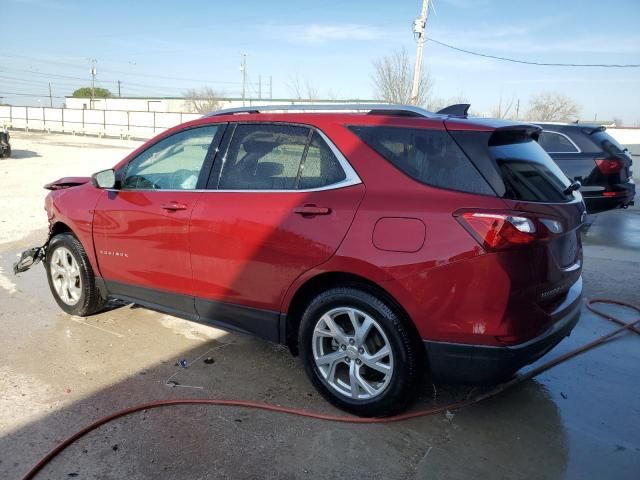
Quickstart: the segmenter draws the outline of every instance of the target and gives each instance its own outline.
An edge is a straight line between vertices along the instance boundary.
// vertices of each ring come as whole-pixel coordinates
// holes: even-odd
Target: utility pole
[[[49,93],[50,105],[51,109],[53,107],[52,100],[52,94],[51,83],[49,82],[48,84],[49,88]]]
[[[91,76],[92,74],[91,93],[90,108],[93,109],[94,103],[95,78],[97,73],[96,64],[96,59],[92,59],[91,62],[92,62],[92,66],[90,70]]]
[[[269,79],[269,96],[270,100],[273,100],[272,89],[272,76],[270,76]]]
[[[117,81],[118,89],[118,97],[122,96],[121,95],[121,81],[119,80]]]
[[[420,79],[421,79],[423,50],[426,39],[425,30],[426,32],[426,24],[428,16],[428,12],[429,0],[422,0],[422,7],[420,16],[414,21],[413,26],[414,37],[417,43],[416,57],[411,95],[411,104],[416,105],[418,99]]]
[[[259,78],[258,87],[258,98],[261,99],[262,92],[261,75],[259,75],[258,80]]]
[[[242,105],[245,106],[246,92],[246,54],[242,54],[242,62],[240,68],[240,69],[242,73]]]

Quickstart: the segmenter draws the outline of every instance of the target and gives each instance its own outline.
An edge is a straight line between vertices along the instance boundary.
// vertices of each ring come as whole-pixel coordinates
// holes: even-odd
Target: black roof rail
[[[304,112],[308,111],[315,112],[328,112],[349,111],[353,112],[362,111],[372,114],[404,116],[431,118],[436,118],[435,114],[419,107],[406,105],[390,104],[295,104],[291,105],[274,105],[254,106],[238,107],[219,110],[206,114],[207,117],[223,115],[256,113],[280,111],[295,111]]]
[[[437,114],[446,115],[465,118],[468,116],[468,111],[470,107],[470,104],[466,104],[460,103],[462,104],[454,104],[446,107],[436,112]]]

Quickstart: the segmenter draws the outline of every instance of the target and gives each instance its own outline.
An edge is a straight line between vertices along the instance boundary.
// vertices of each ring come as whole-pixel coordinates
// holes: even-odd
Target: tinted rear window
[[[519,200],[537,202],[564,202],[573,199],[573,194],[564,194],[563,192],[571,183],[556,164],[533,138],[523,133],[511,132],[501,132],[492,136],[489,142],[489,152],[502,177],[505,187],[504,197]]]
[[[610,154],[619,154],[625,152],[626,148],[619,143],[612,137],[609,134],[602,130],[603,131],[597,131],[591,134],[590,136],[595,142],[601,146],[604,151]]]
[[[496,195],[489,185],[446,131],[389,127],[352,126],[349,128],[370,147],[392,164],[413,179],[432,186],[472,193]]]

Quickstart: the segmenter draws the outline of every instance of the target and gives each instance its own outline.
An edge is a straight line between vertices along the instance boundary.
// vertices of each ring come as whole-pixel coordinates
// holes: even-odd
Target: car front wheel
[[[419,347],[410,329],[385,301],[365,291],[355,288],[333,288],[317,296],[309,305],[303,315],[300,332],[300,348],[306,372],[312,382],[324,397],[338,407],[356,414],[366,416],[384,416],[400,411],[413,399],[417,384]]]
[[[45,264],[49,285],[54,298],[60,307],[68,314],[82,316],[88,316],[102,309],[106,302],[96,285],[93,271],[84,249],[76,237],[69,233],[63,233],[53,237],[49,243],[47,250]]]

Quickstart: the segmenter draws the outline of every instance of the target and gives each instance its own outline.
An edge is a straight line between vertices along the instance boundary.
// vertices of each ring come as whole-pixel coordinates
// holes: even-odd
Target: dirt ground
[[[158,478],[310,479],[314,478],[407,479],[525,478],[565,479],[600,478],[637,479],[640,466],[640,339],[628,334],[494,398],[454,413],[383,425],[337,424],[261,411],[205,406],[180,406],[141,412],[108,424],[80,440],[52,462],[37,478],[121,479]],[[41,265],[15,278],[10,269],[20,251],[44,240],[46,232],[42,185],[59,177],[85,175],[113,165],[136,146],[138,142],[12,132],[14,157],[0,162],[0,306],[0,479],[20,478],[42,456],[64,438],[106,414],[139,403],[172,398],[225,398],[251,400],[341,414],[320,398],[305,377],[299,360],[278,345],[192,323],[132,305],[121,306],[88,318],[67,317],[51,297]],[[640,303],[640,208],[597,215],[585,236],[585,297],[603,296]],[[559,354],[608,332],[613,326],[585,310],[574,333],[545,358]],[[416,409],[439,405],[474,394],[474,389],[424,383]],[[189,361],[186,369],[176,365],[180,359]],[[627,312],[616,310],[625,320],[633,317]]]

